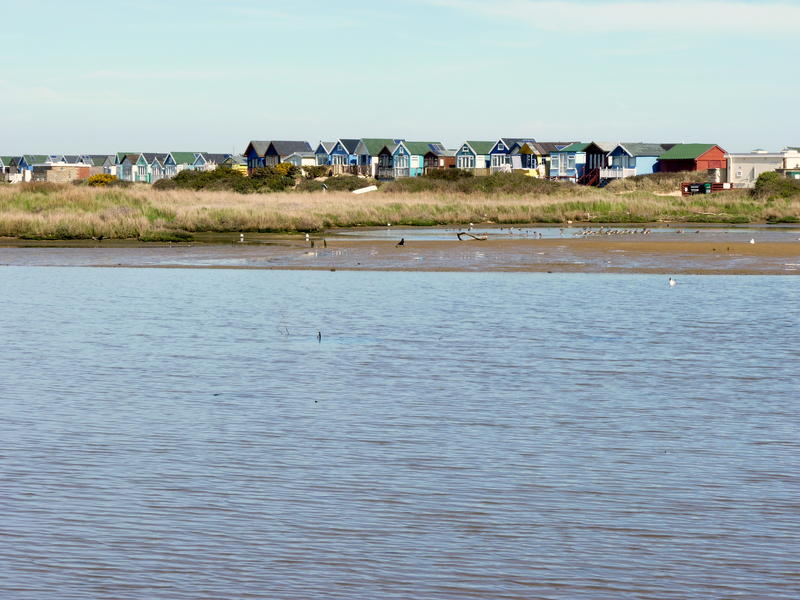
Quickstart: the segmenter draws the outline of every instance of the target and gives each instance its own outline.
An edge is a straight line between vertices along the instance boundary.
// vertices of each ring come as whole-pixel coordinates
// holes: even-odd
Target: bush
[[[281,174],[281,171],[289,171],[285,169],[278,170],[277,167],[260,167],[253,170],[250,175],[255,191],[282,191],[289,187],[294,186],[295,180],[293,176],[285,175]]]
[[[292,165],[285,167],[264,167],[255,169],[249,177],[237,170],[223,167],[208,171],[190,170],[182,171],[172,178],[159,180],[153,184],[153,188],[159,190],[185,189],[194,190],[225,191],[234,191],[240,193],[251,193],[277,191],[281,191],[293,186],[295,182],[294,175],[296,168]],[[282,176],[281,172],[291,174]]]
[[[320,177],[325,177],[331,175],[331,167],[324,165],[320,165],[316,166],[312,166],[302,167],[306,178],[310,179],[314,179]]]
[[[115,175],[107,174],[96,174],[91,176],[85,180],[86,185],[93,187],[106,187],[114,184],[118,179]]]
[[[286,177],[290,177],[294,180],[298,175],[299,169],[290,163],[284,163],[277,164],[274,168],[274,172],[279,175]]]
[[[327,184],[315,179],[304,179],[296,186],[295,190],[299,192],[318,192],[324,190]]]
[[[666,193],[679,191],[682,182],[708,182],[708,177],[707,172],[703,171],[684,171],[686,172],[668,173],[657,173],[621,178],[611,181],[605,188],[611,191],[618,192],[633,191],[656,192]]]
[[[800,180],[791,179],[774,172],[766,172],[759,175],[752,193],[754,197],[763,200],[786,199],[800,195]]]
[[[435,169],[430,171],[426,176],[432,179],[437,179],[453,181],[463,178],[470,178],[474,176],[472,172],[456,168],[450,168],[446,169]]]
[[[572,185],[528,176],[522,173],[496,173],[488,176],[450,176],[446,177],[428,175],[419,177],[402,178],[386,184],[382,187],[382,191],[393,192],[419,193],[424,192],[444,192],[469,194],[476,193],[489,194],[548,195],[568,192],[572,194],[580,194],[586,190]]]

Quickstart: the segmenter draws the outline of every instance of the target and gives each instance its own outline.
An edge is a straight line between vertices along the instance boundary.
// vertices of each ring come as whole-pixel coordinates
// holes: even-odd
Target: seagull
[[[243,243],[244,241],[244,234],[242,233],[240,233],[239,243]]]
[[[677,285],[677,281],[671,277],[670,277],[668,281],[668,285],[671,287],[673,287]]]
[[[754,238],[751,238],[749,242],[751,244],[755,244],[755,242]]]
[[[305,241],[307,241],[307,243],[310,239],[309,233],[306,233],[305,236]]]
[[[395,245],[398,246],[404,246],[405,243],[404,238],[400,238],[402,239]]]

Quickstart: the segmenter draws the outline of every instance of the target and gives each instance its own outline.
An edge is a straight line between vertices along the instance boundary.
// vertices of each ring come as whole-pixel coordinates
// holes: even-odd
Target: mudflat
[[[505,236],[490,233],[486,239],[408,239],[395,232],[381,234],[391,239],[378,239],[374,236],[356,237],[353,232],[308,238],[301,235],[247,235],[245,242],[238,242],[238,236],[225,243],[146,243],[131,241],[32,242],[13,239],[0,239],[0,266],[83,266],[104,267],[364,270],[584,272],[612,272],[722,274],[800,274],[800,240],[784,232],[774,235],[759,235],[767,241],[744,241],[750,234],[729,235],[699,232],[694,236],[672,235],[657,239],[648,235],[548,238]]]

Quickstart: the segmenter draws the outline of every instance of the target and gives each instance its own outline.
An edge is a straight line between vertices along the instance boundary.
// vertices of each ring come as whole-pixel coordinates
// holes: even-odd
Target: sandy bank
[[[782,242],[697,241],[692,240],[670,241],[639,239],[515,239],[492,238],[484,241],[430,240],[406,241],[403,246],[397,246],[397,240],[362,240],[347,238],[330,238],[314,241],[314,246],[297,236],[284,236],[256,243],[232,244],[141,244],[120,242],[89,245],[39,242],[27,243],[5,240],[5,246],[0,248],[0,264],[10,266],[86,266],[109,267],[295,269],[462,271],[599,272],[714,273],[743,274],[800,274],[800,241]]]

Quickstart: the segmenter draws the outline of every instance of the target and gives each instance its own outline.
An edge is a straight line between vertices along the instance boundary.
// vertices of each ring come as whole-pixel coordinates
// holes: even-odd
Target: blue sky
[[[26,4],[0,0],[4,15],[10,10],[20,18],[3,21],[0,45],[6,60],[0,74],[0,154],[192,150],[241,152],[249,139],[305,139],[311,142],[348,137],[401,137],[411,140],[439,140],[452,147],[467,139],[531,136],[543,141],[576,140],[679,142],[715,142],[732,151],[800,145],[798,45],[799,2],[650,1],[414,0],[398,3],[355,1],[254,2],[245,0],[40,1]]]

